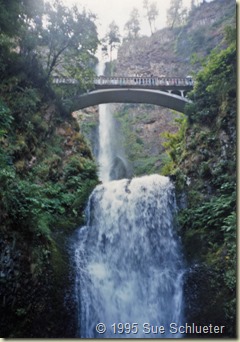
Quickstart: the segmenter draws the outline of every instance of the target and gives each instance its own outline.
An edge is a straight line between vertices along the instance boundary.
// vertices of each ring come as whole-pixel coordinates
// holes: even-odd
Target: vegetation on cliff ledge
[[[67,265],[67,254],[63,250],[64,240],[70,230],[83,223],[83,210],[90,192],[97,183],[97,169],[89,148],[79,130],[77,122],[65,108],[48,80],[56,65],[56,61],[63,42],[68,43],[64,54],[61,49],[62,57],[77,56],[79,62],[79,51],[72,43],[78,44],[72,33],[66,38],[63,24],[71,20],[71,12],[56,2],[59,11],[58,22],[54,24],[57,31],[44,29],[42,24],[43,2],[16,1],[0,2],[0,69],[1,73],[0,94],[0,249],[0,337],[74,337],[70,312],[67,308],[63,309],[65,291],[68,285],[69,271]],[[83,49],[96,49],[97,39],[94,35],[94,22],[85,13],[81,15],[74,10],[81,24],[78,28],[90,25],[92,36],[81,36]],[[51,66],[45,63],[50,44],[48,40],[55,42],[51,47]],[[80,54],[87,66],[88,62],[86,50]],[[51,11],[53,19],[57,9],[53,7]]]
[[[181,128],[177,134],[168,136],[169,140],[166,144],[171,160],[169,164],[165,166],[165,172],[175,174],[178,194],[184,194],[183,198],[179,195],[179,202],[182,207],[179,214],[179,223],[188,262],[191,266],[186,285],[187,306],[186,310],[189,319],[198,324],[204,324],[209,322],[226,325],[225,336],[233,337],[236,333],[236,178],[236,55],[235,30],[229,27],[226,30],[226,42],[228,46],[222,52],[215,49],[205,61],[202,70],[196,75],[196,84],[190,98],[194,101],[186,109],[187,120],[183,119]],[[195,300],[199,307],[188,309],[192,300],[190,290],[195,287]]]

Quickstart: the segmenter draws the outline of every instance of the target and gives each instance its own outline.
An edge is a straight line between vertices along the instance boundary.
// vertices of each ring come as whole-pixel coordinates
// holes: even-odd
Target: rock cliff
[[[171,29],[167,27],[156,32],[150,37],[143,37],[132,40],[125,40],[119,49],[118,53],[118,57],[114,64],[114,71],[116,75],[124,75],[128,76],[139,75],[147,76],[154,75],[159,75],[182,77],[189,75],[193,75],[202,68],[199,60],[207,55],[218,46],[219,49],[224,48],[224,34],[225,26],[234,24],[235,20],[235,5],[234,1],[221,0],[208,3],[204,2],[199,6],[192,9],[184,26]],[[143,173],[160,172],[166,158],[164,144],[163,132],[175,133],[178,128],[178,124],[174,121],[181,115],[168,109],[155,106],[143,105],[136,105],[132,106],[124,105],[116,105],[116,118],[122,122],[122,132],[124,137],[125,145],[129,147],[129,135],[133,139],[138,146],[140,141],[141,155],[136,159],[136,151],[127,150],[127,154],[133,170],[133,174],[139,175]],[[149,168],[141,166],[147,163],[150,163]],[[150,156],[152,160],[147,160]]]
[[[113,61],[115,75],[128,76],[141,75],[145,76],[158,75],[184,77],[190,74],[194,76],[202,67],[199,61],[210,53],[215,47],[224,48],[225,44],[223,39],[225,26],[233,25],[235,21],[235,2],[226,0],[216,0],[209,3],[205,2],[191,10],[184,26],[171,29],[165,28],[157,31],[150,37],[142,37],[132,40],[124,40],[118,51],[117,60]],[[146,173],[160,172],[167,158],[163,144],[165,140],[164,136],[165,132],[173,133],[178,130],[179,124],[175,119],[181,117],[180,113],[162,107],[147,105],[141,105],[117,104],[114,110],[119,129],[122,135],[122,143],[125,147],[128,160],[131,165],[132,175],[140,175]],[[80,112],[84,115],[79,115],[81,129],[89,139],[90,144],[97,157],[98,135],[98,114],[97,107],[92,107]]]

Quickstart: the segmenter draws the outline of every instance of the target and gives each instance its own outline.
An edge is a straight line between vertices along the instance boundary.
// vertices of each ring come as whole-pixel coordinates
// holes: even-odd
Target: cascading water
[[[170,334],[169,329],[171,323],[180,324],[182,320],[182,283],[183,269],[178,240],[174,232],[174,216],[176,210],[173,187],[168,178],[156,175],[126,180],[112,181],[96,187],[89,200],[87,211],[88,215],[88,224],[79,230],[75,257],[78,267],[78,281],[77,290],[80,300],[80,337],[170,337],[179,337],[178,334]],[[114,323],[137,323],[138,331],[118,333],[118,326],[114,328]],[[144,323],[149,323],[151,327],[162,326],[166,329],[164,334],[156,334],[153,327],[153,332],[148,333],[148,329],[144,330]],[[103,335],[96,332],[96,325],[101,322],[105,324],[107,330]]]
[[[89,199],[87,210],[87,225],[79,229],[75,241],[76,286],[75,291],[78,304],[79,329],[78,336],[85,338],[123,338],[165,338],[184,337],[175,329],[171,330],[171,323],[176,327],[183,322],[183,304],[182,283],[184,271],[179,241],[174,229],[174,219],[176,212],[174,188],[169,178],[157,175],[145,176],[138,178],[110,181],[113,156],[111,148],[111,117],[107,106],[103,104],[100,108],[99,144],[100,148],[99,158],[100,170],[99,176],[103,184],[96,187]]]
[[[104,182],[109,181],[110,179],[110,172],[112,164],[113,156],[111,138],[111,131],[113,126],[112,119],[112,115],[110,105],[104,104],[99,105],[99,153],[98,157],[99,167],[99,179]],[[102,61],[98,64],[97,71],[98,76],[103,75],[105,70],[105,63]]]

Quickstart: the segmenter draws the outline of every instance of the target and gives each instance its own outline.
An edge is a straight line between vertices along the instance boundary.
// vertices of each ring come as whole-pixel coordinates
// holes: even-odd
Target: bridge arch
[[[184,112],[184,109],[187,103],[192,103],[189,99],[175,94],[159,90],[153,89],[129,88],[128,89],[124,88],[110,88],[106,89],[101,89],[92,91],[78,96],[73,99],[73,110],[83,109],[92,106],[101,104],[112,103],[144,103],[156,105],[166,107],[175,110],[179,112]]]

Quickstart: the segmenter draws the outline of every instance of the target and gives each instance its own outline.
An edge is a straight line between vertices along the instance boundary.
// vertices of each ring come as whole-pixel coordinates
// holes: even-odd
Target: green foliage
[[[201,202],[197,193],[198,203],[193,203],[189,208],[182,210],[179,216],[179,222],[183,230],[183,239],[187,257],[191,264],[194,260],[198,263],[205,263],[210,267],[215,270],[216,276],[211,280],[217,284],[217,279],[221,277],[221,287],[215,289],[219,297],[224,296],[224,300],[221,300],[221,303],[224,307],[224,316],[229,326],[228,330],[234,334],[234,329],[236,313],[236,223],[236,198],[235,193],[231,194],[225,194],[218,197],[213,197],[208,201]],[[192,195],[189,199],[192,200]]]
[[[159,156],[145,156],[142,158],[136,159],[134,162],[134,166],[135,170],[134,174],[135,176],[148,175],[153,174],[158,172],[158,167],[157,169],[156,164],[159,160]]]
[[[211,124],[219,112],[218,110],[222,103],[234,101],[236,97],[236,48],[235,44],[231,44],[228,48],[219,52],[215,49],[208,58],[204,68],[197,76],[196,81],[196,85],[194,89],[194,93],[190,94],[190,96],[195,103],[189,105],[186,110],[186,114],[189,118],[190,122],[199,122],[207,125]]]
[[[40,43],[43,47],[45,54],[41,54],[41,58],[46,61],[48,78],[55,70],[55,73],[65,76],[71,77],[76,76],[79,81],[84,82],[83,77],[87,76],[87,82],[89,82],[90,71],[89,70],[90,64],[98,43],[96,26],[94,22],[95,18],[93,14],[83,11],[81,14],[76,6],[70,9],[62,5],[60,1],[56,0],[51,6],[50,2],[46,4],[46,15],[47,19],[46,24],[46,28],[42,32],[42,40]],[[61,65],[59,69],[59,61]]]
[[[169,157],[162,168],[161,171],[163,175],[175,174],[184,155],[185,148],[186,142],[185,143],[186,131],[188,126],[188,122],[186,117],[183,115],[179,118],[175,119],[175,121],[179,126],[179,130],[175,133],[173,133],[165,132],[160,135],[167,140],[163,143],[163,144]]]
[[[5,104],[1,101],[0,104],[0,138],[5,134],[7,133],[11,126],[11,125],[13,118],[10,112],[9,108],[7,108]]]
[[[93,15],[85,12],[81,13],[75,8],[69,10],[61,5],[59,1],[45,7],[50,10],[43,20],[43,0],[0,1],[0,175],[0,240],[3,253],[7,250],[11,262],[6,267],[8,271],[1,279],[1,300],[4,304],[0,311],[1,318],[0,330],[4,332],[4,336],[35,336],[36,329],[31,325],[35,319],[39,337],[42,323],[44,327],[44,334],[49,334],[50,327],[59,325],[57,319],[46,327],[44,323],[45,311],[49,317],[49,301],[57,312],[55,303],[60,303],[64,295],[65,285],[61,287],[61,295],[56,291],[62,284],[63,277],[67,277],[68,270],[61,257],[64,253],[60,253],[56,241],[58,235],[65,239],[67,234],[83,223],[85,206],[89,195],[98,182],[96,166],[92,159],[91,153],[70,112],[66,112],[62,104],[61,95],[57,96],[46,79],[56,67],[67,75],[73,75],[79,80],[80,86],[91,83],[93,75],[89,70],[94,64],[96,59],[91,57],[97,46],[97,33]]]
[[[25,316],[26,316],[27,312],[25,308],[18,308],[16,311],[16,315],[20,317]]]
[[[9,132],[11,128],[11,124],[13,120],[13,118],[8,107],[5,106],[1,100],[0,101],[0,169],[1,169],[6,166],[9,159],[9,158],[8,154],[5,152],[4,145],[5,145],[8,133]]]
[[[213,50],[209,57],[201,61],[202,69],[196,76],[194,90],[188,95],[193,102],[187,106],[185,113],[188,119],[181,119],[179,131],[173,135],[165,133],[167,151],[169,159],[162,171],[166,174],[175,174],[177,190],[183,192],[186,199],[186,207],[179,211],[178,219],[182,234],[182,239],[186,253],[187,260],[190,264],[196,263],[211,271],[210,287],[214,285],[215,293],[213,298],[216,305],[221,305],[220,319],[227,322],[229,335],[234,337],[234,327],[236,320],[236,170],[236,47],[233,41],[234,30],[227,28],[226,41],[230,44],[223,50]],[[203,309],[206,313],[211,312],[208,302]]]
[[[149,156],[146,151],[146,147],[143,141],[139,136],[138,131],[133,129],[134,124],[138,122],[137,120],[142,121],[145,117],[144,113],[139,118],[128,116],[128,109],[131,108],[131,105],[125,105],[123,111],[119,112],[120,113],[115,113],[115,117],[120,124],[122,135],[124,138],[122,142],[127,155],[127,157],[133,167],[135,176],[146,174],[149,174],[157,172],[157,168],[156,164],[160,157],[158,156]],[[147,119],[147,113],[146,116]]]
[[[236,31],[236,27],[233,27],[228,25],[228,26],[225,27],[225,40],[228,45],[233,44],[231,43],[235,44],[236,40],[236,36],[237,32]]]
[[[144,154],[144,148],[142,142],[138,137],[136,133],[133,131],[132,126],[134,119],[129,118],[128,115],[127,107],[122,111],[124,112],[115,113],[115,116],[119,123],[120,121],[122,131],[125,138],[123,142],[124,147],[128,155],[129,160],[133,162],[142,158]],[[127,147],[131,146],[131,148]]]
[[[187,229],[190,229],[196,231],[201,230],[203,234],[202,237],[203,241],[205,240],[207,245],[210,241],[212,244],[217,242],[220,243],[222,242],[224,237],[221,231],[229,232],[236,227],[231,225],[234,212],[235,207],[236,209],[235,200],[235,193],[229,195],[222,195],[218,197],[212,197],[210,201],[203,202],[198,206],[192,208],[186,209],[187,216],[183,209],[182,216],[182,220],[181,224],[183,228],[188,227]]]
[[[237,250],[236,241],[237,236],[236,235],[237,220],[236,215],[236,211],[234,211],[224,218],[223,223],[221,229],[224,235],[224,239],[226,251],[226,255],[225,258],[227,263],[226,267],[227,269],[224,275],[224,279],[227,286],[228,286],[229,290],[235,293],[236,289],[236,275],[237,265],[236,254]]]
[[[32,236],[41,237],[51,240],[51,231],[58,228],[58,222],[63,215],[68,218],[70,227],[74,221],[76,226],[82,220],[81,216],[88,197],[90,193],[97,184],[96,177],[96,166],[91,162],[84,160],[79,170],[79,165],[73,157],[72,160],[66,171],[66,179],[64,183],[60,182],[56,183],[49,180],[49,175],[43,185],[31,182],[31,179],[21,180],[11,168],[2,169],[0,173],[0,181],[2,185],[1,202],[1,208],[3,212],[11,214],[8,219],[11,226],[25,234],[26,238],[31,238]]]
[[[200,29],[198,29],[192,34],[190,38],[191,46],[192,51],[196,51],[200,49],[203,45],[207,43],[207,32],[206,34],[207,29],[203,27],[200,31]]]
[[[200,13],[205,9],[201,6],[194,6],[187,17],[187,23],[182,27],[175,28],[174,31],[178,36],[175,42],[175,51],[180,58],[186,58],[186,60],[196,59],[191,72],[188,65],[188,73],[192,73],[202,68],[202,63],[199,61],[211,53],[216,44],[219,44],[221,49],[225,48],[230,42],[236,41],[236,5],[234,1],[223,0],[214,2],[212,8],[208,8],[212,12],[212,16],[216,20],[212,23],[208,22],[204,25],[199,26],[198,22],[200,18]],[[214,10],[217,12],[221,11],[221,7],[225,9],[223,15],[217,16],[219,15],[214,16]],[[181,1],[176,1],[178,7]],[[182,17],[177,16],[177,21]],[[174,19],[174,13],[172,10],[172,16]],[[171,18],[169,25],[173,22]],[[225,33],[224,30],[224,26],[226,26]],[[228,36],[231,37],[228,41]],[[208,10],[206,6],[205,10]]]
[[[28,27],[30,20],[34,20],[36,15],[40,13],[43,6],[43,0],[38,1],[34,0],[31,1],[27,0],[20,1],[16,0],[9,0],[7,1],[0,1],[0,32],[3,32],[9,36],[13,36],[19,34],[19,30],[23,30],[23,28]]]
[[[40,100],[38,92],[36,89],[28,88],[24,88],[14,93],[14,101],[12,98],[12,110],[15,115],[16,120],[18,120],[18,124],[22,127],[24,128],[28,125],[25,122],[26,118],[30,118],[31,115],[36,112],[38,104],[39,104]]]
[[[0,70],[7,74],[10,72],[14,75],[22,71],[27,75],[31,74],[31,80],[25,77],[25,81],[30,82],[34,79],[42,84],[46,83],[52,73],[59,74],[68,77],[75,77],[79,82],[79,87],[87,88],[92,83],[93,75],[91,69],[96,63],[96,59],[93,55],[97,48],[98,41],[94,15],[83,10],[81,14],[75,5],[70,9],[64,6],[60,0],[56,0],[53,4],[46,2],[44,5],[42,0],[38,1],[34,0],[33,1],[25,0],[20,2],[15,0],[10,0],[8,4],[0,2],[0,18],[2,18],[0,26]],[[11,63],[8,62],[11,57]]]

